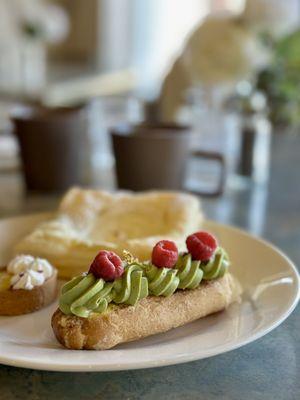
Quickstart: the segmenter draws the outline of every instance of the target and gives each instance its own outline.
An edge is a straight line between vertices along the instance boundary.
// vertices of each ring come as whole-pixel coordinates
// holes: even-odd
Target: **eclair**
[[[172,329],[208,315],[225,309],[232,303],[239,300],[241,291],[239,283],[228,271],[230,264],[229,258],[225,250],[219,246],[214,236],[206,232],[196,232],[186,239],[187,251],[179,253],[176,244],[169,240],[161,240],[153,247],[151,260],[142,263],[125,250],[122,261],[118,255],[110,251],[102,250],[97,254],[88,271],[72,279],[63,286],[59,298],[59,307],[52,316],[52,326],[55,336],[62,345],[70,349],[86,349],[103,350],[112,348],[118,344],[136,340]]]

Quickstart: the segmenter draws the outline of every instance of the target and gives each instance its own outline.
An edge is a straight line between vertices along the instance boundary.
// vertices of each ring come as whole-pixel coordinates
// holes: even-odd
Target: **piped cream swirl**
[[[112,291],[113,283],[107,282],[102,279],[95,278],[93,274],[89,273],[78,276],[65,284],[62,288],[59,300],[59,307],[64,314],[73,314],[77,316],[86,318],[93,312],[101,313],[105,312],[112,299]]]
[[[219,247],[216,251],[213,257],[206,263],[201,263],[201,267],[203,271],[203,279],[208,280],[216,279],[222,277],[228,269],[230,265],[230,263],[228,255],[225,250],[221,247]]]
[[[192,259],[191,253],[181,253],[174,268],[158,268],[150,262],[141,263],[131,257],[127,257],[123,275],[119,278],[112,282],[106,282],[102,279],[98,279],[91,273],[81,275],[74,278],[63,286],[59,301],[59,307],[64,314],[73,314],[79,317],[87,318],[93,313],[104,313],[108,308],[110,304],[124,304],[134,306],[141,300],[149,295],[169,297],[179,289],[183,290],[188,289],[196,289],[203,280],[207,280],[216,279],[222,277],[229,267],[229,260],[227,254],[224,249],[219,247],[209,262],[202,262]]]
[[[116,303],[123,303],[131,305],[135,305],[138,301],[148,296],[148,283],[147,278],[143,276],[143,269],[141,265],[135,263],[126,267],[123,276],[114,282],[114,296],[113,301]]]
[[[159,268],[152,264],[149,264],[146,268],[146,275],[149,282],[149,290],[151,295],[158,296],[163,296],[167,297],[172,295],[178,287],[179,282],[179,278],[176,276],[177,272],[175,269],[165,268]]]
[[[39,286],[43,285],[46,280],[52,276],[54,269],[50,263],[46,260],[41,258],[36,258],[32,256],[28,255],[19,255],[12,259],[9,263],[7,267],[7,272],[12,275],[11,279],[11,283],[12,289],[21,289],[32,290],[35,286]]]
[[[178,271],[179,284],[178,287],[180,289],[195,289],[200,283],[203,277],[203,272],[201,268],[200,261],[192,260],[191,254],[187,253],[189,254],[184,254],[179,256],[177,263],[175,267]]]

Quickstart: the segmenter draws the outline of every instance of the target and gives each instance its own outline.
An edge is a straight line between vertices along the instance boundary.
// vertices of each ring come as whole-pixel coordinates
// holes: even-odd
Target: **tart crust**
[[[9,316],[20,315],[30,313],[38,310],[48,305],[53,302],[56,298],[57,294],[57,270],[54,270],[53,275],[48,279],[40,286],[35,286],[32,290],[19,289],[13,290],[15,289],[0,290],[0,315],[5,316]]]

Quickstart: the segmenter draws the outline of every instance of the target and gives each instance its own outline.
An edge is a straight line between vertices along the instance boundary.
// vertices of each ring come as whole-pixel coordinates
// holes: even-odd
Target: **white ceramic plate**
[[[206,222],[205,228],[216,234],[223,246],[227,249],[232,261],[232,271],[239,279],[244,289],[242,304],[234,304],[227,311],[210,316],[163,334],[156,335],[146,339],[122,345],[108,351],[73,351],[64,349],[57,343],[50,326],[50,317],[56,308],[55,304],[32,314],[16,317],[0,317],[0,363],[16,366],[47,370],[72,371],[99,371],[132,369],[170,365],[213,356],[237,348],[253,341],[266,334],[283,322],[294,309],[299,299],[299,277],[295,267],[289,259],[275,247],[240,230],[212,222]],[[0,221],[0,266],[8,261],[13,244],[28,232],[39,222],[46,219],[50,214],[40,214],[8,219]]]

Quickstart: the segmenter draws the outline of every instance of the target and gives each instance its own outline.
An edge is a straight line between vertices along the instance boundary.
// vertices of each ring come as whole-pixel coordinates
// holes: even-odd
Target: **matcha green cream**
[[[216,251],[213,257],[206,263],[201,263],[201,267],[203,271],[203,279],[208,280],[216,279],[222,277],[228,269],[230,265],[229,257],[228,256],[226,252],[223,248],[219,247]]]
[[[117,279],[114,283],[114,296],[113,301],[116,303],[123,303],[131,305],[135,305],[138,301],[148,296],[148,282],[147,278],[143,276],[143,267],[138,264],[132,264],[125,267],[125,271],[121,278]]]
[[[194,289],[198,287],[202,280],[210,280],[222,277],[228,269],[230,263],[227,254],[223,248],[219,247],[212,258],[205,263],[198,261],[192,259],[190,254],[181,254],[174,268],[158,268],[150,263],[146,264],[135,262],[125,266],[123,276],[112,282],[106,282],[102,279],[95,278],[93,274],[86,274],[74,278],[62,287],[59,303],[60,310],[65,314],[73,314],[77,316],[86,318],[93,312],[98,313],[102,313],[106,311],[110,302],[121,304],[134,305],[140,300],[150,295],[167,297],[172,295],[178,289]]]
[[[179,282],[179,278],[176,276],[178,272],[174,269],[166,268],[158,268],[150,263],[146,268],[146,275],[148,279],[149,283],[149,291],[151,295],[158,296],[163,296],[167,297],[171,295],[175,292],[178,287]]]
[[[195,289],[200,283],[203,277],[203,272],[201,268],[200,261],[192,261],[191,254],[186,254],[184,255],[180,255],[178,259],[177,263],[175,267],[178,271],[179,284],[178,287],[180,289]]]
[[[102,279],[95,278],[93,274],[83,275],[74,278],[62,287],[59,303],[59,307],[62,312],[66,314],[73,314],[80,317],[88,317],[91,312],[101,313],[105,312],[110,302],[134,305],[143,298],[148,296],[148,282],[146,277],[143,277],[143,268],[136,264],[125,266],[125,271],[122,277],[113,282],[106,282]]]
[[[113,296],[113,282],[106,282],[102,279],[96,279],[92,273],[86,275],[82,275],[74,278],[62,287],[59,303],[59,307],[62,312],[66,314],[73,314],[80,317],[88,317],[92,311],[93,312],[101,313],[106,311],[107,307]]]

